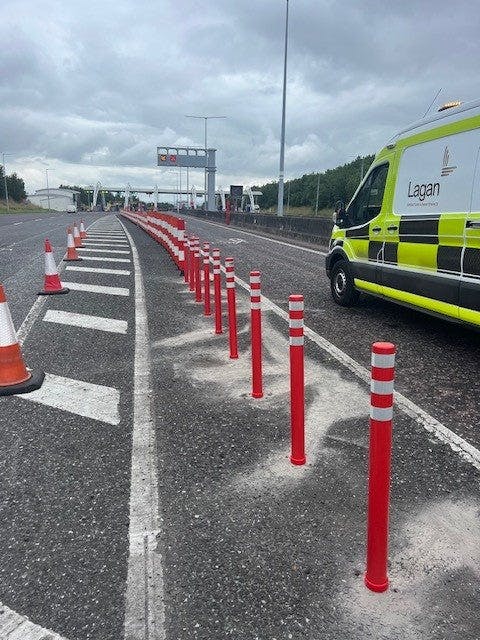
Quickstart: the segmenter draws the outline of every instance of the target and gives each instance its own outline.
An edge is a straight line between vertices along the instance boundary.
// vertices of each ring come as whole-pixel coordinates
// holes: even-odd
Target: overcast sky
[[[86,185],[99,180],[105,185],[130,183],[137,186],[177,185],[176,171],[156,168],[156,145],[203,145],[203,121],[186,119],[185,114],[226,115],[227,119],[209,121],[208,145],[217,148],[217,185],[262,183],[278,177],[285,12],[286,0],[96,0],[2,0],[0,27],[0,150],[13,154],[6,158],[8,174],[14,170],[25,179],[28,192],[45,185],[45,167],[49,167],[50,187],[65,182]],[[287,178],[333,167],[379,149],[398,129],[422,116],[439,88],[443,89],[433,108],[451,99],[470,100],[480,98],[478,64],[480,57],[480,4],[477,0],[448,2],[418,1],[290,0],[290,12],[285,169]],[[190,179],[201,187],[204,178],[197,172]]]

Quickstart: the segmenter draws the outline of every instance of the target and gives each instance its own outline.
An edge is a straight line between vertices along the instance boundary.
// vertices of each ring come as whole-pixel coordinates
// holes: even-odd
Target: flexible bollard
[[[189,265],[190,269],[189,270],[189,291],[194,292],[195,290],[195,247],[198,242],[198,238],[193,235],[190,239],[190,256]]]
[[[220,256],[220,249],[212,249],[213,265],[214,287],[214,298],[215,330],[215,334],[219,334],[223,333],[222,324],[222,312],[221,289],[221,279]]]
[[[289,295],[289,318],[290,384],[291,412],[291,449],[290,462],[295,465],[302,465],[306,463],[305,450],[305,428],[304,370],[304,335],[303,320],[304,306],[303,295]]]
[[[393,400],[395,347],[392,343],[376,342],[372,347],[370,430],[368,498],[367,535],[367,566],[364,581],[369,590],[380,592],[387,590],[389,583],[387,573],[389,503],[392,435]]]
[[[229,328],[229,343],[230,359],[238,359],[238,347],[237,328],[236,305],[235,279],[234,266],[234,258],[225,258],[226,281],[227,295],[228,320]]]
[[[251,394],[253,398],[263,398],[262,367],[262,346],[261,323],[261,304],[260,275],[260,271],[250,271],[250,295],[251,317],[251,347],[252,369],[252,392]]]
[[[190,265],[190,239],[188,235],[185,235],[185,252],[184,275],[184,281],[187,285],[189,283]]]
[[[203,262],[204,284],[204,316],[211,316],[211,309],[210,286],[210,247],[209,243],[205,242],[203,246]]]
[[[198,240],[197,239],[194,251],[194,262],[195,292],[195,302],[202,302],[201,280],[201,276],[200,249]]]

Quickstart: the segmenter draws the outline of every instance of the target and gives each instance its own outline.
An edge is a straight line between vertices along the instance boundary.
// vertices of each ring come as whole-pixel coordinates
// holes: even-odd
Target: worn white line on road
[[[103,385],[99,385],[47,373],[43,384],[38,390],[25,394],[18,395],[19,398],[66,411],[78,415],[113,425],[118,425],[120,421],[119,410],[120,393],[117,389]]]
[[[117,263],[131,263],[131,260],[126,258],[105,257],[97,256],[83,256],[82,260],[91,261],[116,262]]]
[[[128,326],[128,322],[123,320],[70,312],[59,310],[48,310],[43,319],[44,321],[54,323],[66,325],[115,333],[126,334]]]
[[[17,226],[18,225],[23,224],[23,221],[20,222],[14,223],[13,222],[13,226]]]
[[[117,246],[121,246],[128,247],[126,240],[85,240],[84,239],[83,244],[88,245],[96,245]]]
[[[399,392],[395,392],[395,405],[439,440],[447,445],[475,468],[480,470],[480,451],[413,402]],[[370,371],[357,362],[340,349],[308,327],[304,326],[304,335],[348,369],[364,382],[370,385]],[[265,309],[269,309],[289,323],[289,316],[287,312],[267,298],[262,295],[262,301]],[[250,293],[250,285],[235,275],[235,280],[241,287]],[[225,266],[220,268],[225,274]],[[213,264],[213,258],[209,259]]]
[[[88,238],[83,239],[86,241],[91,240],[97,240],[104,241],[108,240],[121,241],[126,242],[126,237],[122,234],[123,235],[97,234],[90,234],[89,233]]]
[[[130,254],[130,250],[117,249],[119,250],[111,249],[89,248],[78,248],[77,251],[100,253],[126,254]]]
[[[126,270],[118,269],[98,268],[92,267],[87,267],[73,266],[66,266],[66,270],[83,272],[94,273],[106,274],[117,275],[130,275],[130,271]]]
[[[2,603],[0,603],[0,640],[66,640],[63,637],[49,630],[36,625],[24,616],[17,613]]]
[[[289,247],[322,256],[327,256],[326,252],[305,247],[278,240],[262,235],[251,232],[241,230],[236,227],[228,227],[208,220],[200,219],[187,215],[185,218],[199,221],[201,223],[206,223],[232,233],[240,233],[254,237],[259,239]]]
[[[155,429],[155,417],[152,404],[151,373],[148,324],[142,273],[138,253],[132,238],[122,225],[131,245],[135,276],[135,337],[133,426],[131,472],[129,544],[124,640],[165,640],[164,584],[162,564],[159,549],[161,530],[161,522],[159,514],[159,501],[157,467],[157,451]]]
[[[89,284],[74,282],[68,282],[62,281],[63,286],[72,290],[104,294],[108,295],[125,296],[125,297],[129,296],[129,289],[121,287],[105,286]]]

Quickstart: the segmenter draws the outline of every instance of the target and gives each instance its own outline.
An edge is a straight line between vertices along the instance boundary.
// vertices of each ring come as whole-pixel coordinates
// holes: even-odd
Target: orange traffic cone
[[[81,220],[80,223],[80,237],[82,240],[87,238],[87,234],[84,225],[83,220]]]
[[[67,231],[68,238],[67,243],[67,253],[64,259],[66,261],[79,261],[83,259],[77,255],[79,254],[77,253],[71,228],[68,228]]]
[[[22,355],[5,295],[4,288],[0,284],[0,396],[10,395],[29,392],[39,388],[42,384],[45,376],[45,372],[37,372],[33,373],[27,369],[24,363]]]
[[[48,239],[45,239],[45,269],[44,288],[38,295],[64,294],[69,292],[69,289],[63,287],[59,277],[57,269],[53,255],[52,248]]]
[[[74,244],[75,248],[82,248],[83,246],[79,231],[76,222],[74,223],[73,232]]]

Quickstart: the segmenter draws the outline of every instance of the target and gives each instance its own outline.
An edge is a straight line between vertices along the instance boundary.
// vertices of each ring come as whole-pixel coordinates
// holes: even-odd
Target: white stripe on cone
[[[17,343],[16,333],[15,330],[7,302],[2,302],[0,305],[0,347],[5,347],[10,346]]]

